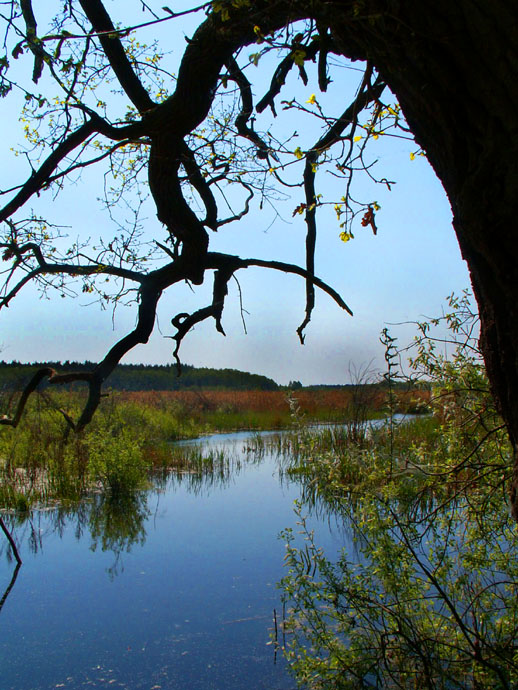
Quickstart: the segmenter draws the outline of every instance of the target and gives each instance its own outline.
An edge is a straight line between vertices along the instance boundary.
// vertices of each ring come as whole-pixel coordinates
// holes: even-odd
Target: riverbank
[[[144,484],[150,471],[175,465],[185,460],[172,458],[171,443],[178,440],[196,438],[211,433],[222,433],[240,430],[288,429],[314,423],[345,423],[354,428],[368,419],[383,417],[387,412],[387,400],[380,390],[352,390],[300,391],[290,394],[280,391],[180,391],[112,392],[104,399],[92,422],[79,437],[67,432],[66,417],[77,418],[84,399],[79,392],[46,393],[30,400],[19,427],[0,426],[0,507],[24,511],[35,505],[45,505],[50,502],[79,500],[92,487],[116,493],[130,491]],[[427,391],[413,391],[411,395],[401,392],[396,409],[407,412],[425,408],[427,400]]]

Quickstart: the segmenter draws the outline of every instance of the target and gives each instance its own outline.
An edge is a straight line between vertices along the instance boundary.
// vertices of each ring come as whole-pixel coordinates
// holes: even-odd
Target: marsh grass
[[[172,447],[172,442],[196,437],[212,432],[295,428],[303,435],[302,426],[293,416],[293,404],[305,422],[345,420],[356,441],[360,441],[357,404],[359,389],[298,391],[291,401],[283,391],[248,391],[112,392],[106,396],[92,422],[79,436],[67,431],[66,415],[76,419],[85,401],[85,393],[80,391],[51,391],[47,390],[31,398],[18,428],[0,426],[0,506],[24,511],[34,505],[44,505],[57,501],[76,501],[93,488],[117,495],[145,486],[149,472],[162,471],[189,472],[213,466],[214,473],[223,476],[228,469],[211,451],[204,459],[205,464],[196,459],[194,450],[183,460]],[[379,416],[385,403],[382,392],[370,388],[367,397],[362,394],[362,415]],[[11,396],[0,399],[1,412],[8,412],[17,401]],[[402,396],[401,406],[413,404],[411,398]],[[419,394],[422,402],[426,400],[426,390]],[[293,447],[297,442],[295,435],[291,441]]]

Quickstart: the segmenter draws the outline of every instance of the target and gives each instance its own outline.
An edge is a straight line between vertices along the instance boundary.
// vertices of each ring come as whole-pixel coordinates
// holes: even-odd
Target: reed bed
[[[171,410],[215,430],[248,429],[269,429],[284,428],[292,425],[293,400],[295,400],[299,413],[306,421],[339,422],[355,417],[358,409],[358,390],[353,389],[303,390],[289,393],[285,391],[161,391],[126,392],[116,394],[122,403],[131,403],[164,411]],[[394,412],[419,413],[425,409],[430,398],[429,390],[401,391],[397,393]],[[362,401],[369,417],[382,417],[387,407],[387,392],[382,389],[357,387],[368,392],[362,395]]]
[[[287,395],[286,391],[188,391],[112,392],[103,401],[93,421],[79,437],[68,431],[64,414],[76,419],[85,400],[80,391],[43,393],[31,399],[20,425],[16,428],[0,426],[0,506],[23,510],[37,504],[78,499],[93,488],[116,494],[130,491],[145,484],[149,472],[174,471],[179,478],[187,465],[196,473],[212,464],[215,475],[226,475],[230,469],[221,458],[202,458],[198,464],[192,450],[189,458],[183,460],[176,450],[172,452],[172,442],[220,431],[302,428],[303,424],[314,422],[346,422],[354,429],[358,424],[357,389],[301,391]],[[361,413],[373,417],[382,415],[386,402],[384,391],[369,390],[368,405]],[[17,400],[0,398],[1,412],[8,413]],[[426,402],[426,392],[418,392],[420,405]],[[401,405],[414,405],[416,400],[408,398]]]

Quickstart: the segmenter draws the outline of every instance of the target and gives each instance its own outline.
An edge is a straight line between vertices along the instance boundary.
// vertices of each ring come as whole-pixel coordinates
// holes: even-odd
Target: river
[[[248,432],[203,438],[203,447],[225,449],[234,459],[226,473],[196,478],[191,475],[158,477],[150,489],[121,505],[98,493],[76,506],[35,511],[14,525],[23,563],[17,574],[5,543],[0,554],[0,587],[7,592],[0,609],[0,661],[2,690],[49,690],[53,688],[118,688],[154,690],[290,690],[295,687],[281,654],[275,655],[271,639],[274,609],[280,623],[283,609],[277,584],[283,574],[284,545],[278,536],[283,527],[297,527],[292,503],[300,496],[298,484],[286,481],[276,458],[267,453],[256,456],[247,449]],[[337,525],[312,515],[309,520],[327,554],[337,552],[344,542],[344,533]]]

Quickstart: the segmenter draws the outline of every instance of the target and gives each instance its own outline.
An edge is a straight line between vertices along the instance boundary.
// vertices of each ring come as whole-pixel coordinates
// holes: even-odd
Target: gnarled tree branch
[[[116,31],[110,18],[101,0],[80,0],[81,5],[99,39],[104,52],[118,80],[128,97],[140,112],[143,113],[154,108],[156,104],[152,100],[136,74],[125,52],[120,40],[120,33]]]

